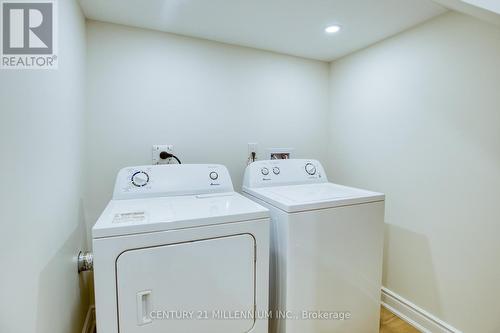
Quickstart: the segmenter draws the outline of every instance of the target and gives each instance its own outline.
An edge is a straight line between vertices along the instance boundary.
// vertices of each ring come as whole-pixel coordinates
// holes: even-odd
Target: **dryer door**
[[[255,240],[250,234],[240,235],[125,251],[119,256],[116,263],[119,333],[191,333],[195,332],[214,333],[242,333],[250,331],[255,323],[251,315],[255,308]],[[244,317],[235,321],[234,316]]]

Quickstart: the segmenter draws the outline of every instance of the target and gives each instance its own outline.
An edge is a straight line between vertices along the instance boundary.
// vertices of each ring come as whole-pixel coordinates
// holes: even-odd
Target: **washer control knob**
[[[137,187],[142,187],[147,185],[149,181],[149,176],[146,172],[142,171],[137,171],[139,172],[136,172],[132,175],[131,180],[132,184]]]
[[[311,163],[307,163],[305,166],[305,171],[310,175],[315,175],[316,173],[316,167]]]
[[[261,170],[262,175],[267,176],[269,173],[269,169],[265,167],[264,166]]]
[[[273,172],[275,175],[279,175],[280,174],[280,170],[279,167],[273,167]]]
[[[210,179],[215,180],[217,180],[219,177],[218,173],[214,171],[211,171],[209,175]]]

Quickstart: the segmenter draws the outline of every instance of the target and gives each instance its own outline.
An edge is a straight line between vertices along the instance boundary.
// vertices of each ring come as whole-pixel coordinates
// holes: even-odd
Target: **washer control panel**
[[[275,160],[259,161],[252,163],[246,168],[243,186],[256,187],[274,186],[300,184],[324,182],[328,182],[324,169],[320,162],[316,160],[296,159],[289,159],[287,160]]]
[[[182,164],[178,165],[155,165],[130,167],[120,170],[117,177],[114,190],[113,199],[126,199],[183,195],[193,195],[223,192],[230,192],[234,191],[231,179],[228,171],[226,167],[222,165],[194,164]]]

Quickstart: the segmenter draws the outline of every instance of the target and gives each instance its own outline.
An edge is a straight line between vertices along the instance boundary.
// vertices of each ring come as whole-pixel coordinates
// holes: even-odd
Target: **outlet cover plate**
[[[175,162],[171,162],[172,158],[166,159],[164,160],[160,158],[160,153],[165,151],[166,152],[170,154],[174,154],[174,146],[171,144],[167,144],[163,145],[153,145],[152,148],[152,165],[169,164],[173,163]]]
[[[248,154],[251,154],[253,152],[258,153],[258,143],[254,142],[250,143],[248,143]]]

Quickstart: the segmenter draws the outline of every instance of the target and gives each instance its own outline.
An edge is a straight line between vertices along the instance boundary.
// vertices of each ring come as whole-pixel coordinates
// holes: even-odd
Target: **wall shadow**
[[[429,242],[426,236],[392,224],[385,224],[384,252],[383,271],[383,286],[438,317],[442,316],[442,306],[439,295],[439,286],[437,282],[436,274]]]
[[[77,274],[77,257],[79,250],[85,250],[87,242],[86,239],[86,227],[84,222],[81,202],[80,201],[79,216],[79,223],[65,242],[48,262],[44,269],[40,273],[38,281],[38,301],[36,327],[36,332],[42,333],[49,332],[58,332],[81,333],[86,314],[89,307],[90,294],[89,293],[90,273]]]

